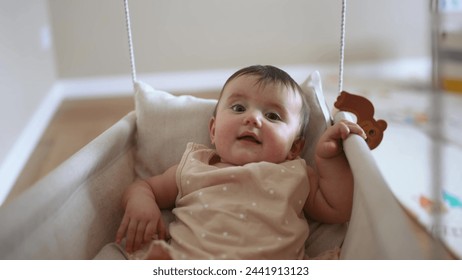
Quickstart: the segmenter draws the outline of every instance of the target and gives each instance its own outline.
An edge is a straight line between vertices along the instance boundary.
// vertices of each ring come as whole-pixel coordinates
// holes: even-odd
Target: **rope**
[[[442,137],[443,133],[442,129],[443,125],[441,122],[443,117],[443,111],[442,94],[440,86],[440,48],[439,37],[441,33],[441,14],[439,0],[431,0],[431,34],[432,44],[431,48],[432,62],[432,93],[430,99],[432,106],[430,106],[430,125],[431,123],[430,135],[432,140],[431,153],[431,161],[430,165],[432,170],[432,195],[432,201],[440,201],[442,190],[443,177],[442,160],[442,152],[443,142]],[[442,237],[442,225],[441,214],[437,211],[432,211],[432,233],[436,238],[441,239]],[[443,256],[440,255],[435,241],[432,249],[433,255],[429,256],[429,259],[439,259]]]
[[[342,0],[342,6],[341,27],[340,48],[339,69],[339,85],[338,83],[339,90],[339,94],[343,89],[343,80],[344,64],[344,60],[345,40],[345,31],[346,11],[346,0]]]
[[[136,72],[135,61],[133,45],[131,29],[130,16],[128,2],[128,0],[124,0],[125,13],[126,23],[126,27],[128,36],[129,50],[130,55],[131,73],[133,85],[134,86],[137,79],[136,76]]]

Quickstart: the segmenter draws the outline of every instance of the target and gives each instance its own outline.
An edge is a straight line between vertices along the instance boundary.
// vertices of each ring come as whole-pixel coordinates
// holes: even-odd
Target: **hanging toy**
[[[366,142],[371,150],[377,147],[381,142],[383,138],[383,134],[387,127],[387,122],[381,119],[377,120],[374,119],[374,107],[372,103],[366,98],[361,96],[342,91],[340,95],[338,96],[334,106],[341,111],[344,111],[352,113],[356,116],[358,125],[363,129],[367,136]]]
[[[371,150],[377,147],[382,141],[384,132],[387,127],[387,123],[383,120],[375,120],[373,116],[375,111],[372,103],[367,98],[357,95],[351,94],[343,90],[344,55],[345,45],[345,33],[346,11],[346,0],[342,0],[342,5],[341,30],[339,69],[339,90],[340,94],[337,98],[337,101],[333,104],[338,110],[352,113],[356,116],[358,125],[363,129],[367,136],[366,142]]]

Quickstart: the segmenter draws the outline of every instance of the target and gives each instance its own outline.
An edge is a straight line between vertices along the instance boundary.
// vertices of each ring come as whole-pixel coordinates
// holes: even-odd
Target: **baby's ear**
[[[209,133],[211,144],[215,145],[215,117],[212,117],[209,122]]]
[[[297,137],[299,138],[295,139],[290,150],[287,158],[288,160],[292,160],[299,156],[301,153],[304,147],[305,141],[304,137]]]

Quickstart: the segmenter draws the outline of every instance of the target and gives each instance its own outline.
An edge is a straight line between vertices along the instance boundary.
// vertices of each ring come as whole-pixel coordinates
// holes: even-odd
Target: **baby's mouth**
[[[254,136],[248,135],[243,135],[245,136],[241,136],[237,138],[237,139],[241,141],[245,141],[252,142],[257,144],[261,144],[261,141],[260,141],[256,138]]]

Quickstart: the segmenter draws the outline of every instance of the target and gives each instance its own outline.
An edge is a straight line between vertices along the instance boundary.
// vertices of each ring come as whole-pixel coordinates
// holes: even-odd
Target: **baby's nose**
[[[252,125],[258,128],[260,128],[262,125],[262,116],[259,112],[255,112],[255,111],[253,112],[249,112],[245,115],[244,120],[244,124],[247,125]]]

